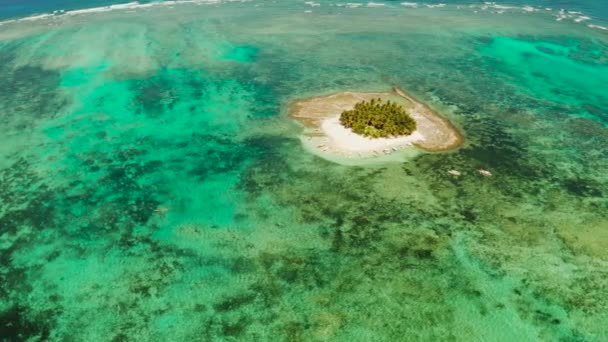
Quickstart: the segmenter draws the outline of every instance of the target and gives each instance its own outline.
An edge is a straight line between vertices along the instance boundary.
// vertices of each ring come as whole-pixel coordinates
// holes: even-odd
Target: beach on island
[[[326,158],[343,157],[350,159],[366,159],[391,154],[398,151],[415,147],[427,151],[445,151],[454,149],[462,145],[464,139],[458,130],[446,119],[401,89],[395,87],[393,92],[343,92],[330,95],[311,98],[294,102],[291,107],[290,116],[305,126],[301,138],[303,144],[314,153]],[[370,138],[355,133],[341,124],[339,118],[341,113],[352,108],[357,102],[379,99],[395,102],[403,106],[416,122],[417,128],[411,135],[381,138]]]

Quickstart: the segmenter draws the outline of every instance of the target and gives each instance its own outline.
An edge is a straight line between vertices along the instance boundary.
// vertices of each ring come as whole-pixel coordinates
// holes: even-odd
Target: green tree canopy
[[[340,119],[341,124],[348,128],[351,128],[355,133],[373,138],[408,135],[415,131],[416,127],[416,122],[406,111],[402,106],[394,102],[388,101],[384,102],[380,99],[373,99],[370,101],[363,101],[356,104],[353,109],[342,112]]]

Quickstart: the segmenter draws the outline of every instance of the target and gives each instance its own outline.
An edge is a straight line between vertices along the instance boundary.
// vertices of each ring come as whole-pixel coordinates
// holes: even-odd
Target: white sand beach
[[[327,137],[329,141],[328,145],[335,149],[344,153],[352,152],[363,153],[367,154],[371,152],[390,151],[406,146],[410,146],[414,143],[424,141],[424,136],[417,130],[410,135],[390,138],[369,138],[355,133],[350,129],[343,126],[340,122],[338,117],[332,117],[323,120],[321,124],[321,130]]]

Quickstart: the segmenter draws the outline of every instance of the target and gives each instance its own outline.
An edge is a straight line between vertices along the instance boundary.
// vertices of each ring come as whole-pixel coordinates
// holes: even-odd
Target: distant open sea
[[[129,3],[129,1],[90,0],[86,1],[76,0],[0,0],[0,20],[24,17],[39,14],[52,12],[58,10],[74,10],[118,4]],[[587,15],[591,16],[595,19],[608,20],[608,1],[600,0],[513,0],[511,1],[494,1],[498,4],[503,5],[519,5],[538,6],[564,9],[572,11],[581,11]],[[423,0],[415,2],[422,3],[437,4],[441,3],[452,4],[483,4],[485,1],[449,0],[438,1],[434,0]],[[137,1],[141,3],[164,2],[162,1]],[[386,1],[387,4],[393,2],[398,3],[403,1],[398,0],[394,1]]]

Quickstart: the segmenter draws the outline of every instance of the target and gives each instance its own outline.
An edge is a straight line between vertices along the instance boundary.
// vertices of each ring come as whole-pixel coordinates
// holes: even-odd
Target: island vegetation
[[[403,106],[389,100],[385,102],[379,98],[368,101],[362,101],[355,104],[353,109],[342,112],[340,118],[340,123],[344,126],[351,129],[356,133],[368,137],[377,138],[409,135],[416,130],[416,122],[407,112]]]

